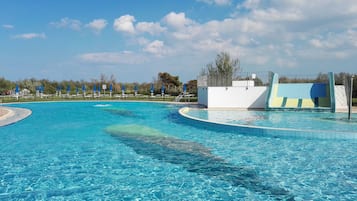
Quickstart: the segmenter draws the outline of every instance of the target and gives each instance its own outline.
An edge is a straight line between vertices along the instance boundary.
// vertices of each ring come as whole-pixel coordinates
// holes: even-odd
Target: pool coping
[[[271,127],[257,126],[240,124],[222,123],[224,122],[211,121],[190,116],[186,113],[190,110],[207,110],[209,109],[194,107],[196,108],[184,107],[178,111],[181,116],[187,119],[196,121],[197,122],[201,122],[206,124],[223,126],[229,128],[245,133],[249,133],[256,132],[256,135],[262,136],[281,137],[300,137],[309,138],[332,139],[353,139],[357,140],[357,132],[347,132],[341,131],[321,130],[302,129],[286,128],[277,128]],[[237,112],[240,110],[236,110]]]
[[[23,108],[9,107],[0,106],[0,109],[4,110],[7,112],[2,116],[0,116],[0,127],[6,126],[12,124],[13,124],[26,118],[32,114],[32,111],[28,109]]]

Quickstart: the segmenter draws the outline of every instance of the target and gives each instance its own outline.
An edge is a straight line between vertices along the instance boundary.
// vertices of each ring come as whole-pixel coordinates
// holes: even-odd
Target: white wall
[[[258,87],[198,87],[198,103],[207,107],[208,108],[241,108],[245,109],[252,108],[265,108],[265,104],[268,88],[264,86]],[[336,110],[345,110],[348,108],[347,104],[347,100],[344,86],[335,86]]]
[[[267,90],[267,87],[263,86],[261,87],[200,87],[198,91],[199,103],[200,104],[204,105],[209,108],[265,108],[265,102]]]
[[[207,107],[208,105],[208,87],[198,87],[198,103],[201,105],[203,105]]]
[[[348,110],[347,97],[345,87],[344,85],[335,85],[334,89],[335,93],[335,98],[336,110]]]

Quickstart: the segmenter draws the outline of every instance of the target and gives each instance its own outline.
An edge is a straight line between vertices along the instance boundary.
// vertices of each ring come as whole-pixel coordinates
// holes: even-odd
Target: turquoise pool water
[[[120,102],[67,102],[65,103],[39,103],[12,105],[31,109],[33,113],[30,117],[15,124],[0,128],[0,200],[273,200],[282,199],[309,200],[357,200],[357,140],[335,140],[263,137],[243,134],[222,129],[217,130],[189,123],[176,112],[181,106],[171,104]]]
[[[352,114],[350,119],[348,119],[348,114],[344,113],[293,111],[254,111],[232,110],[211,110],[195,108],[183,108],[181,111],[183,115],[193,119],[226,125],[234,128],[235,126],[239,131],[239,128],[246,128],[248,133],[252,131],[257,135],[283,137],[300,137],[311,138],[334,139],[350,139],[357,140],[357,114]],[[255,128],[251,130],[247,128]]]

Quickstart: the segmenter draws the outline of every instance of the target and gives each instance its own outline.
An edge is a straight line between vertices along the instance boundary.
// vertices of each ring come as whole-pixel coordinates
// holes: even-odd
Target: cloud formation
[[[317,60],[325,58],[332,60],[357,56],[356,48],[357,26],[357,8],[353,0],[348,0],[342,4],[336,1],[328,0],[318,0],[312,3],[306,0],[280,2],[273,0],[262,1],[258,0],[246,0],[236,5],[236,11],[228,18],[199,23],[187,17],[185,13],[170,12],[157,22],[136,22],[135,17],[130,15],[122,16],[116,20],[115,29],[121,32],[140,35],[139,45],[142,47],[142,51],[157,56],[192,53],[209,54],[226,51],[242,60],[246,66],[268,66],[283,69],[297,68],[303,65],[305,61]],[[205,1],[206,3],[219,4],[233,3],[230,1]],[[153,40],[145,37],[140,33],[147,33],[157,37]],[[323,7],[327,12],[317,12]]]
[[[128,15],[124,15],[114,20],[114,22],[113,27],[115,31],[120,32],[126,33],[133,34],[135,33],[135,29],[134,24],[135,20],[134,16]]]
[[[75,19],[71,19],[67,17],[66,17],[64,18],[63,18],[59,21],[55,22],[51,22],[50,25],[55,27],[58,28],[67,28],[77,31],[81,30],[82,26],[82,25],[81,21]]]
[[[169,52],[166,49],[164,45],[164,42],[162,41],[156,40],[152,42],[146,45],[147,46],[143,49],[145,53],[146,52],[147,52],[157,56],[162,56]]]
[[[99,34],[107,25],[108,24],[106,20],[104,19],[96,19],[86,25],[86,27],[90,28],[94,33]]]
[[[101,38],[102,45],[99,50],[91,52],[81,51],[85,52],[76,57],[83,62],[93,64],[113,65],[118,64],[135,64],[149,61],[156,64],[169,63],[176,59],[175,63],[183,63],[177,66],[189,66],[193,68],[201,68],[207,63],[211,62],[216,54],[222,51],[228,52],[232,56],[241,60],[242,67],[249,70],[299,72],[306,66],[319,66],[315,71],[321,71],[337,69],[343,59],[343,64],[351,66],[357,56],[357,7],[354,0],[345,0],[343,4],[332,0],[318,0],[311,2],[306,0],[294,1],[260,0],[245,0],[233,5],[235,1],[222,1],[204,0],[203,4],[209,2],[211,10],[220,5],[231,5],[217,8],[231,11],[221,18],[193,18],[194,14],[190,11],[184,12],[169,11],[151,21],[143,20],[143,16],[136,16],[128,14],[109,19],[99,18],[93,19],[84,24],[80,21],[66,17],[56,22],[49,23],[54,27],[75,30],[82,30],[82,36],[87,37],[83,32],[90,30],[99,35],[108,25],[111,21],[113,28],[106,30],[120,34],[113,34],[114,38]],[[47,38],[45,34],[28,33],[12,36],[17,39]],[[117,41],[113,46],[111,41]],[[323,8],[325,12],[318,12]],[[207,4],[202,6],[207,9]],[[97,48],[94,44],[91,48]]]
[[[97,64],[107,64],[111,65],[116,64],[135,64],[144,62],[144,57],[139,56],[129,51],[123,51],[121,52],[103,52],[85,53],[78,56],[79,60],[83,62]]]
[[[8,24],[4,24],[1,26],[5,29],[13,29],[16,28],[12,25]]]
[[[15,35],[11,38],[17,39],[21,39],[28,40],[37,38],[41,39],[45,39],[46,38],[46,34],[44,33],[26,33],[22,34]]]
[[[232,1],[233,0],[196,0],[199,2],[203,2],[209,4],[215,4],[221,6],[230,5]]]
[[[188,18],[186,18],[185,13],[180,13],[170,12],[170,13],[166,15],[163,19],[163,22],[167,24],[167,25],[176,29],[181,29],[185,27],[186,26],[192,25],[194,22],[194,21]]]
[[[145,33],[148,33],[152,35],[158,35],[163,32],[166,31],[166,28],[163,27],[159,24],[161,23],[147,22],[140,22],[135,25],[137,31]]]

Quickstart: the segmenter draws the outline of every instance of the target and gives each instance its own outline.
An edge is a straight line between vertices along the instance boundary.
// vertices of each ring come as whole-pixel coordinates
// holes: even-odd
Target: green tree
[[[13,86],[14,88],[14,83],[11,82],[11,81],[4,79],[6,78],[0,77],[0,94],[5,94],[9,91],[12,90]]]
[[[162,85],[164,85],[166,89],[166,93],[169,93],[173,95],[177,95],[179,92],[179,88],[181,85],[181,83],[179,79],[179,76],[173,76],[166,72],[161,72],[159,73],[158,74],[158,81],[156,85],[156,90],[160,91]]]
[[[197,97],[197,80],[191,80],[187,82],[187,90],[188,92],[196,95]]]
[[[166,72],[160,72],[158,75],[158,80],[163,84],[166,86],[173,85],[171,86],[176,86],[176,87],[180,86],[181,82],[179,80],[179,76],[173,76]]]

